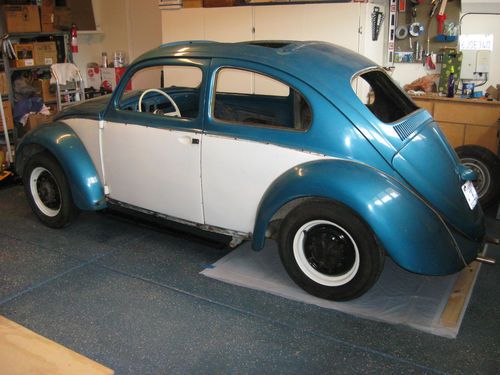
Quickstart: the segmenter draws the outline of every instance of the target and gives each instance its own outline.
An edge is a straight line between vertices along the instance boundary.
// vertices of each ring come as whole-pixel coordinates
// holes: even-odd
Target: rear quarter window
[[[384,72],[377,70],[373,70],[361,74],[355,77],[352,82],[352,87],[363,104],[381,121],[385,123],[391,123],[399,120],[417,110],[418,106],[408,97],[404,93]]]

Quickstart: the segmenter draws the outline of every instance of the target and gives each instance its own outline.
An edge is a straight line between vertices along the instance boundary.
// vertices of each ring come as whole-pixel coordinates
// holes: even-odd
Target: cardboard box
[[[4,163],[6,163],[6,153],[0,145],[0,173],[4,171],[3,170]]]
[[[55,0],[42,0],[40,10],[41,24],[41,28],[42,32],[52,32],[58,30],[55,26]]]
[[[35,65],[51,65],[57,63],[57,50],[56,43],[52,41],[47,42],[33,42],[33,56]]]
[[[183,0],[182,5],[183,8],[199,8],[203,7],[203,0]]]
[[[101,85],[105,90],[109,92],[114,91],[119,81],[126,71],[126,67],[118,67],[116,68],[101,68],[101,75],[102,81]],[[126,88],[127,91],[132,89],[130,80]]]
[[[33,81],[33,85],[40,93],[40,95],[44,102],[47,102],[56,100],[56,84],[52,85],[50,84],[50,80],[46,79],[39,79]]]
[[[7,125],[7,129],[13,129],[14,125],[12,110],[12,108],[10,102],[11,101],[6,100],[2,102],[6,121]],[[1,118],[0,116],[0,120],[1,122]],[[2,128],[3,130],[3,126],[2,124]]]
[[[70,30],[72,23],[72,13],[70,8],[66,7],[55,7],[54,14],[54,27],[58,30]]]
[[[101,69],[97,64],[93,63],[92,64],[88,64],[86,73],[86,77],[87,87],[91,87],[95,89],[95,90],[99,90],[101,86],[102,82],[101,73]]]
[[[235,0],[203,0],[203,7],[209,8],[214,7],[229,7],[234,5],[235,4]]]
[[[5,72],[0,72],[0,95],[1,93],[3,97],[4,96],[8,95],[8,90],[7,77]]]
[[[21,44],[13,44],[13,48],[17,56],[17,60],[12,60],[11,62],[13,67],[20,67],[33,66],[35,65],[34,54],[34,47],[32,43],[25,43]]]
[[[6,31],[8,33],[41,32],[39,10],[37,5],[4,5],[1,9],[5,19]]]
[[[49,123],[52,121],[53,115],[36,114],[33,114],[29,115],[26,123],[25,128],[26,131],[30,131],[34,129],[43,124]]]

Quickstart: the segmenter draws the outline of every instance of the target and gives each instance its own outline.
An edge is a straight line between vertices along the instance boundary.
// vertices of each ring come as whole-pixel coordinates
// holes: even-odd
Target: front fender
[[[23,174],[25,164],[32,155],[45,150],[51,153],[58,161],[65,173],[69,184],[74,202],[79,209],[86,210],[97,210],[106,207],[104,190],[95,167],[88,153],[83,144],[75,132],[67,125],[61,122],[41,126],[26,135],[19,144],[16,151],[16,169],[19,175]]]
[[[310,197],[322,197],[340,202],[348,206],[360,216],[371,228],[383,246],[396,263],[402,267],[413,272],[432,275],[441,275],[455,272],[463,268],[464,264],[459,255],[450,231],[439,216],[423,201],[399,182],[383,173],[366,165],[345,160],[317,160],[293,168],[282,175],[270,186],[260,203],[255,224],[252,247],[257,251],[264,246],[266,228],[273,215],[285,204],[299,198]],[[458,241],[461,246],[467,242],[465,259],[469,261],[475,258],[472,253],[477,252],[478,244],[468,241]]]

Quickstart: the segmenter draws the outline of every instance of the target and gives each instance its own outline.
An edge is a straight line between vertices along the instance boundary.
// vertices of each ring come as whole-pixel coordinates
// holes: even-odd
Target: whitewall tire
[[[60,228],[66,226],[75,218],[79,211],[75,205],[72,198],[70,189],[65,175],[61,167],[55,158],[47,152],[42,152],[33,155],[27,162],[23,172],[23,181],[26,195],[29,203],[33,211],[40,220],[46,225],[53,228]]]
[[[326,299],[342,301],[355,298],[366,292],[377,280],[383,267],[384,254],[371,230],[364,221],[349,208],[341,203],[319,199],[313,199],[300,205],[291,211],[284,220],[280,228],[279,245],[280,257],[287,272],[295,283],[310,294]]]

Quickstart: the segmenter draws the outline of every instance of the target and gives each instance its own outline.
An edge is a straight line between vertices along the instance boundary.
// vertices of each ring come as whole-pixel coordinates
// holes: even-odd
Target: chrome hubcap
[[[488,170],[485,164],[480,161],[476,159],[468,158],[461,159],[461,163],[475,172],[477,179],[472,182],[477,192],[479,198],[482,198],[486,193],[489,190],[491,182],[491,178]]]

